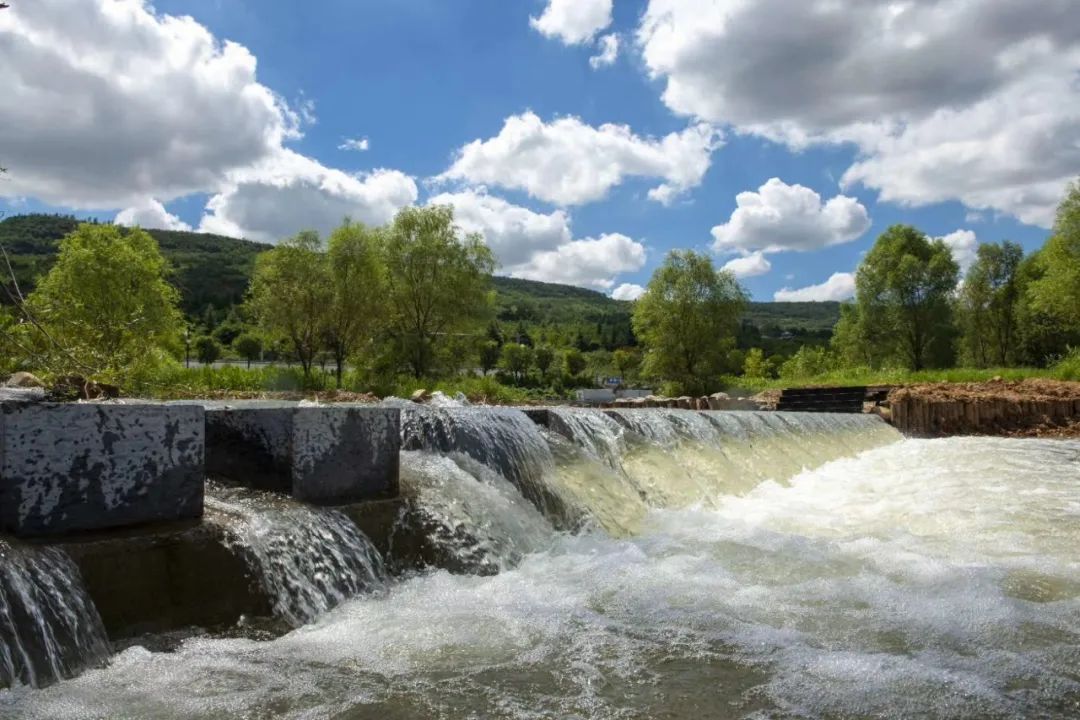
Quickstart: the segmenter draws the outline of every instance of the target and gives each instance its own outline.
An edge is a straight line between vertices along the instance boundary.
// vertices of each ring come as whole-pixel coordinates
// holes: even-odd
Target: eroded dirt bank
[[[994,381],[978,383],[938,383],[907,386],[893,389],[888,396],[886,414],[896,427],[906,433],[925,436],[980,434],[1026,437],[1080,437],[1080,383],[1038,379],[1020,381]]]

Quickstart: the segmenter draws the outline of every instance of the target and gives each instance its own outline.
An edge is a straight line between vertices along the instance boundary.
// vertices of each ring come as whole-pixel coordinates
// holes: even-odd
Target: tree
[[[252,362],[259,359],[263,350],[263,344],[261,339],[256,335],[250,333],[246,333],[239,336],[233,343],[234,350],[243,358],[247,361],[247,367],[250,369]]]
[[[541,374],[542,378],[546,378],[549,370],[555,359],[555,351],[549,346],[543,345],[536,348],[534,352],[534,363]]]
[[[486,376],[499,364],[501,350],[500,346],[496,341],[488,340],[481,343],[479,353],[479,358],[481,369]]]
[[[493,300],[489,292],[490,276],[495,266],[494,256],[476,233],[459,239],[459,232],[453,221],[453,209],[447,205],[421,208],[408,208],[401,210],[388,230],[384,251],[387,270],[388,334],[395,343],[399,355],[417,378],[423,377],[433,368],[444,340],[448,334],[472,332],[486,320]]]
[[[517,382],[522,382],[526,376],[533,362],[533,349],[527,345],[516,343],[507,343],[501,349],[500,366],[505,370],[511,373]]]
[[[286,339],[301,364],[305,378],[310,378],[313,360],[320,349],[325,323],[325,314],[332,303],[333,293],[328,277],[326,259],[320,251],[320,240],[315,232],[305,231],[257,257],[254,274],[249,291],[249,305],[252,313],[268,336]]]
[[[670,382],[676,391],[689,394],[703,394],[714,388],[725,370],[728,351],[734,347],[739,318],[748,301],[748,295],[729,271],[716,271],[709,257],[690,251],[672,251],[653,275],[644,294],[635,304],[633,312],[633,330],[646,348],[643,370],[647,376]]]
[[[1040,252],[1041,257],[1042,275],[1030,288],[1031,300],[1034,310],[1059,318],[1073,332],[1080,331],[1080,180],[1069,185],[1065,196],[1058,208],[1052,234]]]
[[[61,240],[57,262],[26,301],[26,313],[36,328],[36,341],[50,370],[60,373],[74,372],[119,379],[160,359],[164,350],[177,349],[184,321],[178,308],[179,292],[166,280],[169,269],[152,237],[140,229],[125,231],[116,226],[84,223]]]
[[[863,329],[863,341],[878,344],[913,371],[951,364],[953,329],[950,297],[958,282],[959,268],[947,246],[940,240],[931,240],[915,227],[894,224],[879,237],[859,268],[856,277],[856,302]]]
[[[331,304],[326,313],[325,333],[328,347],[335,364],[336,387],[341,388],[344,363],[360,348],[373,343],[385,313],[385,274],[381,256],[382,244],[381,231],[371,229],[346,219],[343,225],[335,230],[329,238],[327,251],[331,296]]]
[[[221,346],[212,336],[201,336],[195,340],[194,345],[197,357],[200,362],[208,366],[215,362],[220,357],[222,350]]]
[[[768,373],[768,366],[765,359],[764,352],[761,348],[751,348],[747,353],[744,360],[743,375],[749,378],[761,379],[767,377]]]
[[[563,355],[563,364],[565,372],[572,378],[580,375],[586,368],[587,362],[582,352],[574,347],[565,351]]]
[[[612,359],[615,367],[622,379],[624,384],[628,383],[632,376],[636,375],[637,370],[640,364],[640,358],[637,352],[633,350],[625,348],[621,348],[614,351]]]
[[[1013,364],[1016,359],[1016,327],[1018,306],[1022,293],[1019,269],[1024,257],[1023,249],[1017,244],[1006,241],[1000,244],[983,244],[978,247],[977,259],[968,272],[961,289],[958,302],[965,361],[983,367],[993,364],[1003,367]]]

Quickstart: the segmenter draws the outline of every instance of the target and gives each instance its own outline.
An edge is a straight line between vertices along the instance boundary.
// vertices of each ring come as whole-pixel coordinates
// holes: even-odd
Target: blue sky
[[[1066,0],[1024,10],[999,0],[840,3],[810,0],[324,0],[312,3],[238,0],[15,0],[0,15],[0,61],[16,68],[15,91],[0,96],[0,156],[10,173],[0,184],[0,210],[56,210],[152,226],[189,227],[273,242],[309,225],[325,231],[346,214],[367,222],[384,222],[402,205],[454,201],[463,229],[484,233],[510,275],[572,283],[632,298],[670,248],[697,248],[739,272],[755,299],[841,299],[851,293],[850,275],[878,233],[892,223],[906,222],[948,240],[960,261],[970,260],[976,243],[1015,239],[1031,250],[1043,243],[1060,190],[1080,172],[1080,25]],[[619,47],[613,62],[593,61],[606,45]],[[366,140],[366,150],[340,148],[349,140]]]

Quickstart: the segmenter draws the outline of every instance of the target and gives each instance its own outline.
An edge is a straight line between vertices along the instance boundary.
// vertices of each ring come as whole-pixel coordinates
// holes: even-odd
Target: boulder
[[[704,396],[698,398],[696,402],[696,409],[700,411],[707,410],[709,409],[709,398]]]
[[[688,396],[680,396],[677,401],[677,406],[681,409],[696,409],[696,403],[695,399]]]
[[[5,387],[12,388],[45,388],[44,383],[34,375],[28,372],[15,372],[4,384]]]
[[[425,389],[417,389],[411,396],[411,401],[415,403],[422,404],[427,403],[432,397],[431,393]]]

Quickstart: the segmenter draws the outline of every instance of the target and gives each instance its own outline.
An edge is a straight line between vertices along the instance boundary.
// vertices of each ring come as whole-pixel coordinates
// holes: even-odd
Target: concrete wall
[[[31,402],[1,402],[0,407],[0,531],[23,537],[50,535],[201,517],[203,508],[204,460],[204,413],[202,407],[155,404],[66,404]]]
[[[400,437],[400,411],[396,408],[342,405],[311,407],[281,404],[239,404],[206,408],[208,475],[249,487],[286,493],[300,500],[320,505],[339,505],[396,496],[398,492]]]

